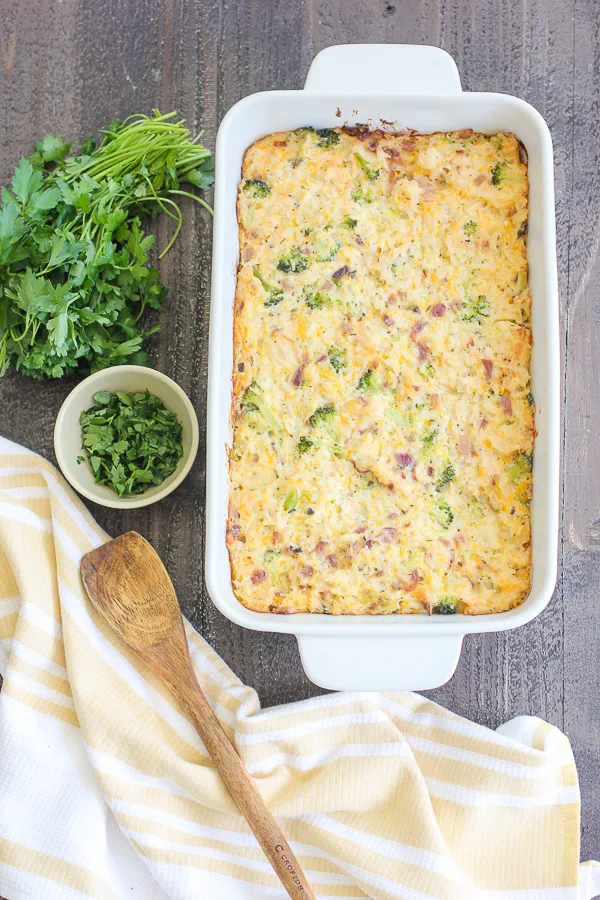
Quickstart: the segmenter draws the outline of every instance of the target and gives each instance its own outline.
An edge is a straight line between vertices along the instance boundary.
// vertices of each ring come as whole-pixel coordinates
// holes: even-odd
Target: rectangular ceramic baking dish
[[[254,630],[291,633],[297,636],[302,663],[309,678],[324,688],[351,690],[423,690],[445,683],[455,671],[465,634],[507,630],[523,625],[541,612],[549,601],[555,586],[558,522],[559,428],[560,375],[552,143],[546,123],[535,109],[520,99],[499,93],[463,93],[455,61],[440,48],[408,45],[346,45],[325,49],[313,60],[304,90],[264,92],[245,97],[228,112],[219,128],[216,147],[216,182],[209,359],[206,582],[210,596],[221,612],[235,623]],[[424,133],[468,129],[485,132],[510,131],[517,135],[527,150],[529,163],[530,209],[528,245],[534,344],[532,362],[532,390],[535,398],[537,436],[534,455],[532,515],[533,577],[530,595],[519,608],[485,616],[331,616],[319,614],[276,615],[246,609],[233,594],[225,534],[228,500],[228,448],[232,437],[230,420],[233,310],[238,254],[236,196],[244,151],[257,139],[269,133],[310,125],[321,128],[358,122],[397,131],[409,129]]]

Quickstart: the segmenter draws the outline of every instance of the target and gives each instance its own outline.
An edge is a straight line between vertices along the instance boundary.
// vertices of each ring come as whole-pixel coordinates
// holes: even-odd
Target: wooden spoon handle
[[[245,768],[241,760],[209,704],[191,669],[189,680],[179,680],[176,689],[178,698],[194,725],[232,797],[251,828],[264,852],[292,900],[317,900],[288,843]]]

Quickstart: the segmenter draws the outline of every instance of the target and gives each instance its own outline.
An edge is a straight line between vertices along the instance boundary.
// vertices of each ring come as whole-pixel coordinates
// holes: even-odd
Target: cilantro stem
[[[192,199],[198,203],[206,209],[212,214],[214,214],[213,209],[200,197],[196,195],[186,191],[178,190],[172,190],[169,192],[172,196],[174,194],[184,196]]]

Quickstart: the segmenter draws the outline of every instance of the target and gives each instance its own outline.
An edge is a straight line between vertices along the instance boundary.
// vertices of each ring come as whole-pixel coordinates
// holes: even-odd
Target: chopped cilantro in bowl
[[[98,391],[93,395],[94,406],[81,413],[82,447],[86,456],[78,456],[78,462],[89,462],[96,483],[108,486],[119,496],[144,493],[150,486],[158,486],[175,472],[183,454],[182,439],[182,427],[174,413],[169,411],[160,399],[148,391],[134,393]]]
[[[98,504],[114,508],[137,508],[157,502],[175,490],[187,476],[195,460],[199,442],[198,420],[192,403],[180,386],[160,371],[132,365],[105,368],[83,380],[68,394],[57,416],[54,432],[54,447],[58,463],[64,476],[79,493]]]

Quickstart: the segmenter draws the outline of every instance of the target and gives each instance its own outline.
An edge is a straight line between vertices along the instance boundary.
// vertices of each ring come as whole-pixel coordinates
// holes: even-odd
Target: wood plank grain
[[[532,102],[549,121],[555,143],[559,265],[564,333],[568,334],[565,426],[564,543],[559,562],[559,585],[549,609],[526,628],[506,634],[468,637],[455,679],[430,695],[457,712],[493,726],[520,712],[540,715],[568,729],[578,760],[584,800],[583,856],[595,855],[600,839],[600,810],[598,780],[600,705],[593,669],[600,645],[596,594],[600,576],[600,489],[598,485],[598,367],[593,336],[600,317],[598,160],[600,109],[600,7],[595,0],[397,0],[302,0],[235,0],[97,0],[93,4],[78,0],[0,0],[0,183],[7,181],[18,159],[40,135],[55,130],[78,141],[117,116],[158,106],[177,109],[195,127],[205,127],[207,144],[213,148],[217,125],[231,104],[252,91],[301,87],[313,55],[325,46],[348,41],[435,43],[455,56],[465,89],[512,92]],[[134,528],[150,539],[166,563],[188,617],[243,679],[255,687],[265,705],[300,699],[320,692],[303,674],[294,638],[243,631],[222,618],[207,597],[203,580],[205,480],[204,461],[211,222],[202,212],[188,207],[182,236],[160,267],[169,291],[169,307],[161,316],[163,330],[153,343],[154,362],[188,391],[201,418],[201,446],[197,462],[185,484],[158,506],[122,514],[90,505],[101,524],[112,534]],[[40,385],[11,373],[0,382],[1,432],[52,458],[52,426],[60,404],[74,383],[72,379]],[[157,242],[164,247],[170,228],[160,221]]]
[[[565,448],[563,554],[565,679],[564,684],[564,726],[572,742],[580,774],[583,806],[582,857],[597,856],[600,832],[600,781],[598,774],[600,755],[600,699],[597,664],[600,654],[600,618],[598,614],[598,586],[600,582],[600,482],[598,478],[600,459],[600,399],[598,388],[600,373],[597,338],[600,321],[600,183],[597,177],[600,158],[600,7],[595,3],[578,4],[572,41],[577,49],[572,86],[574,104],[572,152],[566,163],[570,171],[570,201],[567,328],[568,350],[566,368],[566,443]]]

